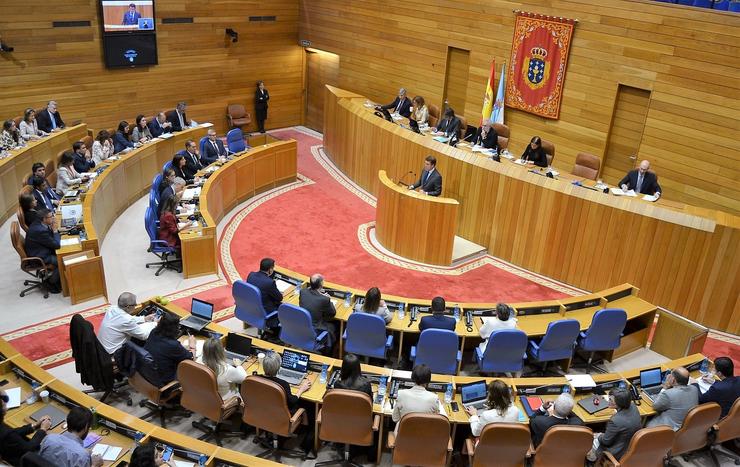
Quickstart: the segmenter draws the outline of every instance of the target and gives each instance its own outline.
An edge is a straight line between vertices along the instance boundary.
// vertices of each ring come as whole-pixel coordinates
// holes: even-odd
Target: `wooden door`
[[[323,132],[323,113],[325,86],[327,84],[336,86],[338,83],[339,59],[338,55],[322,51],[306,50],[306,101],[304,121],[304,125],[319,132]]]
[[[607,183],[616,184],[626,173],[634,168],[638,162],[637,156],[644,129],[646,117],[650,101],[650,91],[623,85],[619,85],[606,149],[601,177]]]
[[[452,47],[448,47],[446,71],[445,72],[444,101],[455,110],[456,115],[460,116],[464,116],[465,112],[465,105],[467,93],[469,69],[469,51],[462,49]]]

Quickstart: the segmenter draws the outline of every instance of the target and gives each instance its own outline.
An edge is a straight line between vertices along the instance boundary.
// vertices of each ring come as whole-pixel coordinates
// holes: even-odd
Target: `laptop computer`
[[[487,388],[485,381],[480,381],[471,383],[461,386],[461,391],[462,405],[467,408],[472,407],[479,410],[485,408],[486,408]]]
[[[181,320],[180,325],[198,332],[207,326],[212,320],[214,305],[193,297],[191,307],[191,316]]]
[[[299,385],[306,375],[310,358],[308,354],[297,352],[286,349],[283,351],[282,358],[281,367],[278,372],[277,376],[292,385]]]
[[[229,333],[226,340],[225,351],[226,356],[231,360],[236,359],[243,363],[251,353],[252,342],[251,338],[235,333]]]
[[[409,119],[409,126],[412,131],[416,133],[421,134],[421,133],[418,122],[417,121],[413,119]]]
[[[607,409],[609,406],[609,400],[604,396],[598,395],[586,397],[578,401],[578,405],[580,406],[590,414],[592,415],[603,410]]]
[[[34,421],[37,422],[45,416],[49,416],[51,420],[51,424],[50,431],[66,420],[66,413],[52,405],[46,405],[41,408],[32,414],[31,414],[29,418]]]
[[[663,373],[659,367],[640,371],[640,387],[643,392],[652,403],[657,394],[662,390]]]

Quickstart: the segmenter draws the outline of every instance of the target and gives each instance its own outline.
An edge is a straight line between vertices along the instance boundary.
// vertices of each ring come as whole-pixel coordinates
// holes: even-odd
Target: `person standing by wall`
[[[257,82],[257,89],[255,93],[255,111],[258,128],[259,133],[265,133],[264,123],[267,118],[268,102],[270,96],[262,80]]]

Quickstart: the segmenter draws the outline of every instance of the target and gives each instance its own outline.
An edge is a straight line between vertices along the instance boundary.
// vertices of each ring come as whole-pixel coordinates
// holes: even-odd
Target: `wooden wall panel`
[[[271,95],[267,128],[273,128],[299,124],[301,120],[302,64],[303,49],[297,44],[298,4],[296,0],[210,0],[196,1],[158,0],[156,6],[159,65],[134,69],[107,70],[104,65],[97,0],[67,0],[51,4],[38,0],[4,0],[2,7],[2,39],[16,48],[13,54],[0,54],[0,115],[4,119],[21,115],[25,107],[40,107],[51,98],[57,99],[64,122],[83,121],[93,129],[114,127],[122,118],[131,122],[139,112],[148,116],[159,110],[172,108],[179,99],[189,102],[188,116],[199,122],[212,121],[221,134],[226,128],[225,110],[228,103],[242,103],[254,114],[253,98],[257,79],[264,79]],[[90,20],[91,27],[52,28],[52,20]],[[193,24],[162,24],[161,19],[168,17],[193,17]],[[276,15],[276,22],[248,22],[248,16]],[[225,27],[239,31],[239,42],[233,44],[225,38]]]
[[[444,91],[445,67],[448,46],[470,50],[470,65],[465,107],[455,109],[471,122],[477,122],[492,57],[496,59],[498,80],[501,64],[509,58],[514,21],[512,8],[577,19],[564,90],[560,120],[554,121],[507,108],[505,123],[511,127],[511,152],[522,151],[534,133],[554,142],[557,148],[556,166],[565,171],[571,170],[577,152],[586,151],[604,157],[619,84],[653,91],[637,158],[648,158],[659,175],[665,198],[740,214],[740,143],[736,135],[740,130],[740,83],[737,79],[740,59],[736,45],[740,40],[740,15],[642,0],[469,0],[453,2],[411,0],[399,3],[388,0],[301,0],[299,38],[311,40],[313,46],[340,55],[340,78],[338,86],[384,103],[390,102],[399,87],[406,87],[411,95],[423,95],[429,103],[440,105]]]

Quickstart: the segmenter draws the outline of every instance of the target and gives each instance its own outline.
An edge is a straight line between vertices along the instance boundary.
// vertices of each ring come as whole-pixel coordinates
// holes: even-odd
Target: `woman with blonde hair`
[[[204,343],[202,359],[202,362],[213,371],[217,378],[218,390],[223,399],[226,400],[239,395],[239,390],[237,385],[242,383],[247,375],[243,367],[235,360],[232,365],[227,361],[224,349],[219,339],[214,338],[210,338]]]
[[[421,96],[415,96],[412,101],[413,106],[412,109],[411,119],[415,120],[418,124],[422,124],[427,123],[429,115],[427,106],[426,106],[424,98]]]

